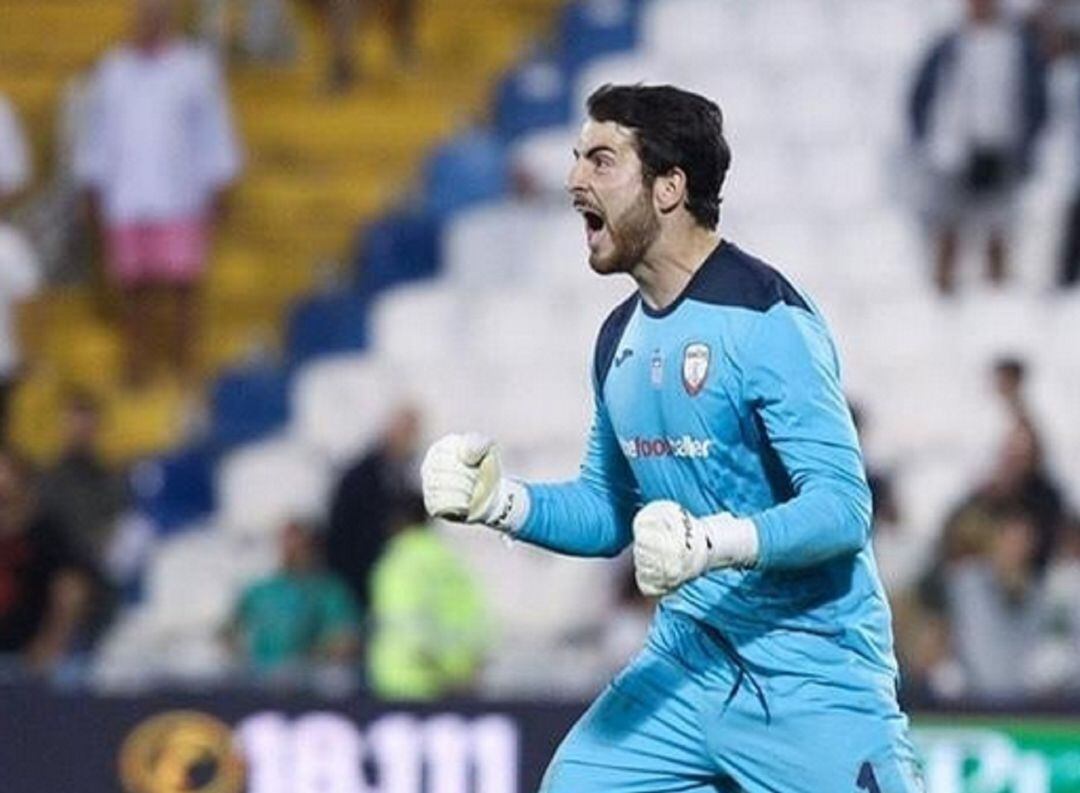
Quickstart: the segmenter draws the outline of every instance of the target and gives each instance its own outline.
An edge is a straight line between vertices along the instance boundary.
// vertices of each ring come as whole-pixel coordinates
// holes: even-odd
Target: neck
[[[662,233],[640,262],[631,272],[646,304],[653,310],[663,310],[675,301],[721,240],[719,231],[704,229],[697,225],[667,241]]]

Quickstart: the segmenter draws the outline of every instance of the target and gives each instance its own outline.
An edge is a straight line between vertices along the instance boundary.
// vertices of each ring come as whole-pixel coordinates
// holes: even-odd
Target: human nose
[[[574,163],[567,175],[565,182],[565,188],[571,195],[585,188],[583,173],[584,175],[583,160],[577,159]]]

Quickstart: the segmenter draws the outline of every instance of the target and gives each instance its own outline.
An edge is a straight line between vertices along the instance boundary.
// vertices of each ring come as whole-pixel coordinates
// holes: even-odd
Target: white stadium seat
[[[333,470],[329,461],[303,442],[285,437],[279,437],[246,446],[228,456],[221,465],[219,477],[220,522],[227,530],[242,535],[277,536],[286,521],[296,518],[318,518],[324,514],[333,480]]]
[[[525,135],[513,143],[510,156],[513,169],[524,178],[528,185],[542,194],[563,201],[566,195],[565,185],[568,172],[573,162],[572,153],[578,134],[578,129],[573,127],[556,127]]]
[[[190,531],[164,541],[159,546],[148,571],[146,583],[146,606],[152,611],[159,629],[175,632],[198,630],[214,632],[222,628],[235,607],[237,597],[244,586],[255,576],[269,572],[272,565],[265,554],[253,557],[250,544],[217,530]]]
[[[636,53],[605,56],[590,62],[583,68],[576,78],[572,109],[577,113],[579,122],[585,118],[586,100],[596,89],[607,83],[622,84],[634,84],[638,83],[655,84],[672,82],[678,76],[678,71],[667,62],[656,58],[646,57]]]
[[[654,2],[647,6],[643,18],[644,51],[647,55],[672,61],[684,59],[706,62],[711,58],[734,58],[744,53],[746,48],[744,3],[733,0],[666,0],[666,2]]]
[[[749,41],[749,51],[770,67],[793,73],[828,61],[836,45],[829,23],[829,10],[824,0],[772,0],[747,4],[748,15],[746,35]]]
[[[402,397],[386,367],[373,356],[350,354],[319,360],[303,368],[294,382],[292,394],[292,433],[337,464],[341,464],[368,446],[378,437],[395,405]]]
[[[469,295],[457,289],[445,280],[441,279],[397,288],[379,299],[371,316],[372,345],[381,361],[407,367],[420,366],[453,355],[461,337],[463,319],[467,314]]]

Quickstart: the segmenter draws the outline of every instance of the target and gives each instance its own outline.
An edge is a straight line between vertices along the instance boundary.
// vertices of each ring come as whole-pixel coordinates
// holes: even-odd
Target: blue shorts
[[[661,608],[643,651],[607,688],[567,735],[548,768],[540,793],[893,793],[921,793],[923,786],[912,746],[907,735],[907,719],[898,708],[889,673],[864,669],[853,655],[829,637],[779,630],[753,636],[731,637],[685,616]]]

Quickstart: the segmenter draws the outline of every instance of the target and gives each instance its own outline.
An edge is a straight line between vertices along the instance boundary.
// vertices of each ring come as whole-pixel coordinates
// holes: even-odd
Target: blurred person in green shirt
[[[347,666],[356,660],[359,648],[360,614],[350,591],[340,578],[324,569],[321,562],[318,539],[312,525],[303,520],[292,520],[286,524],[281,535],[281,566],[279,571],[250,585],[241,596],[230,629],[232,643],[240,660],[258,673],[278,675],[301,674],[305,669],[315,665]]]
[[[487,625],[481,594],[470,573],[427,522],[422,502],[415,498],[404,503],[395,524],[396,530],[373,571],[371,611],[373,630],[368,651],[369,686],[380,697],[395,700],[427,701],[469,691],[480,669],[487,644]]]

